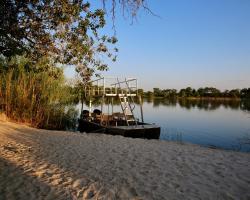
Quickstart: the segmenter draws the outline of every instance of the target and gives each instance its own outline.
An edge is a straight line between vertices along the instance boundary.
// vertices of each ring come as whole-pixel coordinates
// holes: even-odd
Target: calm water
[[[219,101],[183,100],[179,101],[161,100],[144,100],[143,106],[144,118],[144,122],[154,123],[161,126],[161,133],[160,140],[174,140],[193,143],[212,147],[236,150],[241,151],[250,151],[250,101]],[[139,106],[137,107],[136,113],[138,117],[140,117]],[[114,107],[114,111],[121,109],[120,108],[118,105]],[[111,112],[111,107],[109,107],[109,112]],[[108,112],[108,108],[106,108],[105,112]],[[100,108],[97,105],[96,108]]]

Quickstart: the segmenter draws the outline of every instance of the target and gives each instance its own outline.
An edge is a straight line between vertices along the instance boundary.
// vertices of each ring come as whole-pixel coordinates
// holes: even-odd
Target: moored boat
[[[160,127],[154,124],[145,123],[143,119],[143,113],[141,99],[137,92],[137,79],[125,79],[124,81],[120,81],[117,77],[114,82],[107,85],[107,79],[101,78],[94,81],[89,82],[85,88],[85,97],[89,99],[89,110],[84,110],[81,112],[81,116],[79,120],[79,126],[78,128],[80,132],[93,133],[104,133],[114,135],[121,135],[126,137],[139,138],[155,139],[159,139],[160,133]],[[95,97],[102,97],[101,110],[96,109],[91,113],[92,107],[92,99]],[[134,98],[138,97],[139,101],[141,116],[141,120],[135,117],[134,110],[136,106]],[[111,112],[103,113],[104,102],[106,98],[111,99]],[[114,98],[118,98],[122,112],[113,112],[113,102]]]
[[[104,133],[114,135],[121,135],[125,137],[139,138],[154,139],[159,139],[160,133],[160,127],[156,125],[152,124],[138,122],[138,124],[136,125],[130,125],[128,126],[124,124],[125,125],[116,125],[102,124],[91,120],[85,119],[79,119],[79,127],[78,127],[80,132],[93,133]]]

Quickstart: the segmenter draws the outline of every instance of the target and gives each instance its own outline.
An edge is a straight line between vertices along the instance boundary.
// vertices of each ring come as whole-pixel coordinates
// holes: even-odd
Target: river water
[[[220,148],[239,151],[250,152],[250,101],[223,100],[179,100],[157,99],[144,99],[143,108],[143,113],[144,121],[150,123],[154,123],[161,126],[161,131],[160,140],[172,140],[180,142],[187,142],[197,144],[204,146],[208,146],[212,148]],[[141,118],[141,113],[138,105],[135,111],[137,117]],[[106,106],[104,112],[111,112],[111,106]],[[119,105],[115,105],[113,109],[114,111],[119,111],[120,109]],[[100,105],[93,106],[100,109]]]

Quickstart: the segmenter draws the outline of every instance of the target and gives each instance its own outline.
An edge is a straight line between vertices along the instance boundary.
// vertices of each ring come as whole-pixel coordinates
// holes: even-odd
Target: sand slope
[[[91,135],[67,132],[40,130],[8,122],[0,122],[0,200],[5,199],[47,199],[121,199],[227,199],[250,199],[250,154],[204,148],[195,145],[153,140],[136,139],[97,134]]]

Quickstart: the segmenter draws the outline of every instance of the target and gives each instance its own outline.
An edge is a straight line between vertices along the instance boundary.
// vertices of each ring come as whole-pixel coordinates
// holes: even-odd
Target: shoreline
[[[51,131],[43,129],[38,129],[10,122],[0,122],[0,192],[5,199],[131,199],[250,199],[250,154],[225,150],[208,148],[193,144],[186,143],[180,144],[168,141],[136,139],[100,134],[84,134],[62,131]]]
[[[152,97],[152,99],[159,100],[174,100],[172,99],[181,100],[198,100],[215,101],[246,101],[250,100],[250,99],[242,98],[238,98],[222,97],[173,97],[175,98],[167,97],[159,97],[155,96],[157,97]],[[146,97],[142,97],[145,99],[150,99],[150,97],[144,96]]]

